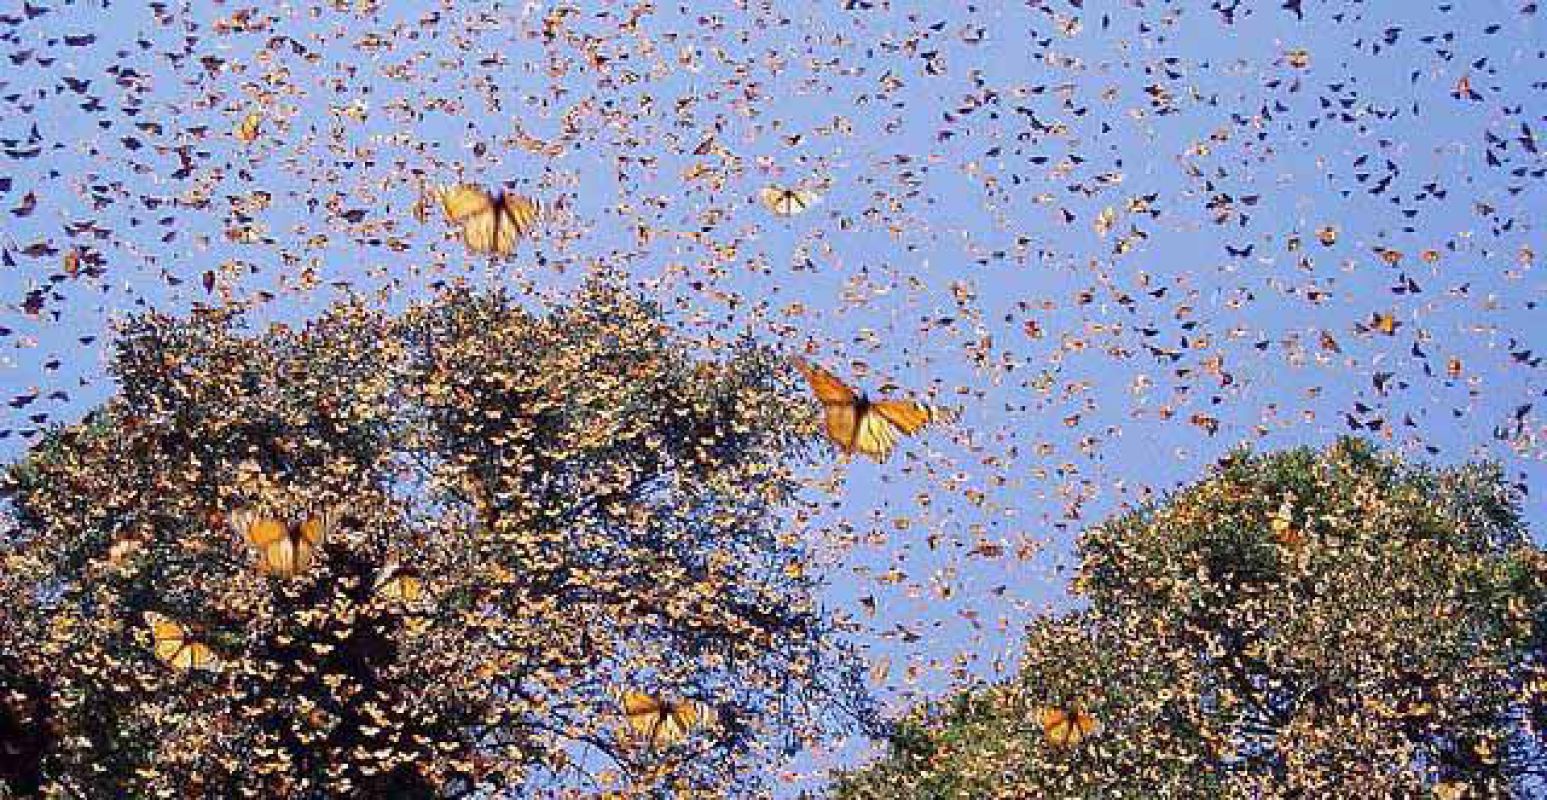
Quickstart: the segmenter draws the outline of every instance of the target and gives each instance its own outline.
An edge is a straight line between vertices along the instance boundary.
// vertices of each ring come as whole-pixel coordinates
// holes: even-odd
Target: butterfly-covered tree
[[[37,776],[45,791],[86,796],[443,797],[613,791],[639,796],[755,792],[762,773],[746,766],[830,726],[864,721],[869,713],[849,656],[815,602],[800,540],[784,523],[796,486],[792,473],[819,426],[779,358],[750,344],[717,359],[677,339],[654,306],[596,283],[565,305],[534,313],[502,293],[452,292],[394,317],[346,302],[304,326],[250,331],[239,311],[203,311],[186,320],[145,314],[122,327],[113,368],[122,391],[82,423],[53,431],[6,474],[0,645],[8,685],[31,687],[47,723],[6,739],[42,743]]]
[[[1208,477],[1159,502],[1086,531],[1079,542],[1082,566],[1074,588],[1089,604],[1078,611],[1031,622],[1019,678],[916,710],[898,724],[885,758],[839,782],[838,798],[1058,797],[1522,797],[1541,787],[1542,708],[1547,670],[1547,556],[1530,541],[1516,517],[1515,500],[1496,467],[1476,465],[1440,470],[1407,465],[1351,438],[1323,451],[1300,449],[1264,456],[1241,452],[1224,461]]]

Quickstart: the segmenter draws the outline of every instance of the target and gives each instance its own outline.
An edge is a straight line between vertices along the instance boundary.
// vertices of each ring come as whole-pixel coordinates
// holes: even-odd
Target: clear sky
[[[959,423],[909,441],[891,463],[814,467],[811,501],[827,504],[808,533],[829,577],[828,603],[857,614],[878,661],[876,690],[896,702],[1012,668],[1025,615],[1062,603],[1071,541],[1081,527],[1195,476],[1233,445],[1325,444],[1351,427],[1406,454],[1446,463],[1490,457],[1532,490],[1524,506],[1539,538],[1546,506],[1541,252],[1545,47],[1541,16],[1527,0],[1303,2],[1303,17],[1274,3],[1065,1],[1017,3],[593,5],[560,18],[553,3],[260,5],[244,21],[231,4],[155,10],[133,3],[13,9],[0,31],[0,220],[0,372],[8,458],[21,453],[36,421],[71,421],[113,390],[102,369],[110,322],[147,305],[169,312],[270,291],[255,320],[299,320],[349,290],[402,306],[457,278],[552,297],[600,266],[629,276],[706,348],[746,330],[876,389],[929,395],[964,411]],[[541,235],[504,263],[469,257],[438,219],[414,220],[420,186],[457,180],[510,184],[554,209]],[[824,199],[802,216],[774,218],[754,198],[769,183],[818,187]],[[264,117],[257,140],[243,144],[231,131],[251,111]],[[69,247],[89,255],[72,277],[62,270]],[[1389,336],[1370,327],[1378,313],[1398,323]],[[855,755],[803,758],[802,770]],[[857,599],[874,596],[876,616],[859,615]]]

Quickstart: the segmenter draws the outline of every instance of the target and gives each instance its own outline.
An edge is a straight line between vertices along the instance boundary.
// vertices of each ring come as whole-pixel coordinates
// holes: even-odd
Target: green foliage
[[[1207,477],[1158,503],[1089,529],[1078,543],[1083,565],[1075,587],[1090,603],[1082,612],[1031,622],[1019,678],[920,713],[899,725],[884,759],[839,781],[838,798],[1144,797],[1523,796],[1542,765],[1541,716],[1547,560],[1522,531],[1510,492],[1496,467],[1474,465],[1441,471],[1406,465],[1352,439],[1321,452],[1302,449],[1264,456],[1241,452],[1225,460]],[[1088,738],[1070,747],[1057,747],[1040,721],[1043,709],[1081,707],[1098,725]]]
[[[37,761],[44,792],[107,797],[426,797],[607,787],[645,797],[692,791],[724,795],[756,792],[765,751],[840,723],[839,707],[865,713],[850,657],[833,642],[831,621],[816,609],[800,543],[779,527],[794,490],[789,468],[817,427],[772,353],[743,345],[721,360],[695,357],[639,298],[590,285],[571,305],[537,316],[499,294],[452,293],[393,318],[347,303],[302,328],[245,332],[236,313],[206,311],[187,321],[148,314],[123,326],[114,368],[122,393],[80,425],[56,430],[9,470],[3,487],[14,515],[0,532],[3,677],[37,688],[49,713],[49,745]],[[251,510],[284,521],[332,510],[337,517],[311,561],[290,577],[258,572],[259,550],[238,531],[233,512]],[[716,718],[682,742],[653,748],[629,734],[614,694],[623,687],[702,702]],[[179,669],[168,652],[158,655],[144,612],[160,613],[220,659],[214,670]],[[382,587],[398,573],[422,580],[423,597],[394,596]]]

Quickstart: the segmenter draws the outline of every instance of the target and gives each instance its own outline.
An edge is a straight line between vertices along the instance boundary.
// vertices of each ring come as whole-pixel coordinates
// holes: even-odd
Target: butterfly
[[[814,191],[770,185],[760,190],[758,196],[761,203],[770,211],[779,216],[791,216],[802,213],[821,200],[821,196]]]
[[[1094,733],[1097,727],[1096,719],[1077,706],[1065,707],[1048,706],[1039,710],[1037,716],[1039,722],[1048,741],[1058,747],[1073,747]]]
[[[631,690],[621,692],[619,701],[630,729],[647,741],[652,748],[669,746],[685,739],[694,729],[712,724],[713,711],[703,703],[686,699],[673,701],[642,692]]]
[[[153,612],[144,612],[143,619],[151,629],[154,654],[164,663],[178,671],[201,670],[215,671],[219,668],[220,662],[213,650],[203,643],[191,639],[189,631],[180,623],[166,616]]]
[[[421,599],[424,593],[423,581],[417,570],[402,565],[395,561],[389,561],[381,570],[373,585],[373,593],[387,599],[411,604]]]
[[[511,192],[500,191],[494,194],[475,186],[463,184],[440,191],[439,198],[444,212],[449,222],[461,226],[464,242],[471,251],[506,256],[513,252],[518,241],[532,231],[542,212],[542,207],[539,201]]]
[[[1401,324],[1392,313],[1373,312],[1367,329],[1389,336],[1394,335],[1396,330]]]
[[[1440,800],[1464,800],[1471,795],[1466,784],[1458,782],[1446,781],[1438,783],[1434,786],[1434,796]]]
[[[323,543],[334,524],[334,516],[327,512],[309,515],[299,521],[291,522],[249,510],[233,512],[230,516],[230,527],[256,549],[259,555],[259,568],[262,573],[282,578],[292,578],[306,571],[315,559],[316,551]]]
[[[859,394],[832,374],[797,357],[795,363],[824,406],[826,431],[829,438],[843,453],[851,454],[857,451],[879,462],[886,461],[902,433],[912,435],[936,420],[945,416],[939,409],[912,401],[892,400],[870,401],[863,393]]]
[[[257,139],[259,135],[263,118],[258,112],[249,112],[235,128],[234,135],[238,140],[245,144],[251,143]]]

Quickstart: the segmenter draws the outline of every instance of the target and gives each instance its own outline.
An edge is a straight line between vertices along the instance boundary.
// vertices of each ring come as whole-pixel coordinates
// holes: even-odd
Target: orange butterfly
[[[1094,733],[1098,726],[1095,718],[1076,706],[1064,707],[1048,706],[1040,709],[1037,714],[1038,720],[1048,741],[1058,747],[1064,748],[1077,746],[1080,742]]]
[[[373,584],[373,593],[390,600],[406,603],[415,603],[424,596],[424,582],[419,572],[392,559],[383,566]]]
[[[206,644],[192,639],[189,630],[178,621],[155,612],[144,612],[142,617],[151,630],[154,653],[160,661],[180,672],[193,670],[219,670],[221,660]]]
[[[537,225],[544,210],[540,201],[512,192],[500,191],[493,193],[474,185],[462,184],[439,191],[439,198],[448,222],[461,227],[464,243],[473,252],[507,256],[513,252],[519,240],[529,235]]]
[[[625,690],[619,693],[619,701],[630,729],[649,743],[652,748],[667,746],[683,741],[695,729],[713,724],[715,715],[712,709],[704,703],[685,699],[673,701],[635,690]]]
[[[862,393],[858,393],[829,372],[798,357],[794,361],[824,406],[826,431],[829,439],[845,454],[859,452],[878,462],[886,461],[901,435],[912,435],[936,420],[946,416],[941,410],[914,401],[892,400],[871,401]]]
[[[236,127],[234,131],[235,137],[244,144],[250,144],[258,138],[263,120],[263,116],[257,112],[249,112]]]
[[[265,574],[288,579],[305,572],[313,562],[317,551],[334,525],[334,516],[330,513],[312,514],[295,523],[249,510],[234,512],[230,516],[230,526],[259,552],[259,570]]]

